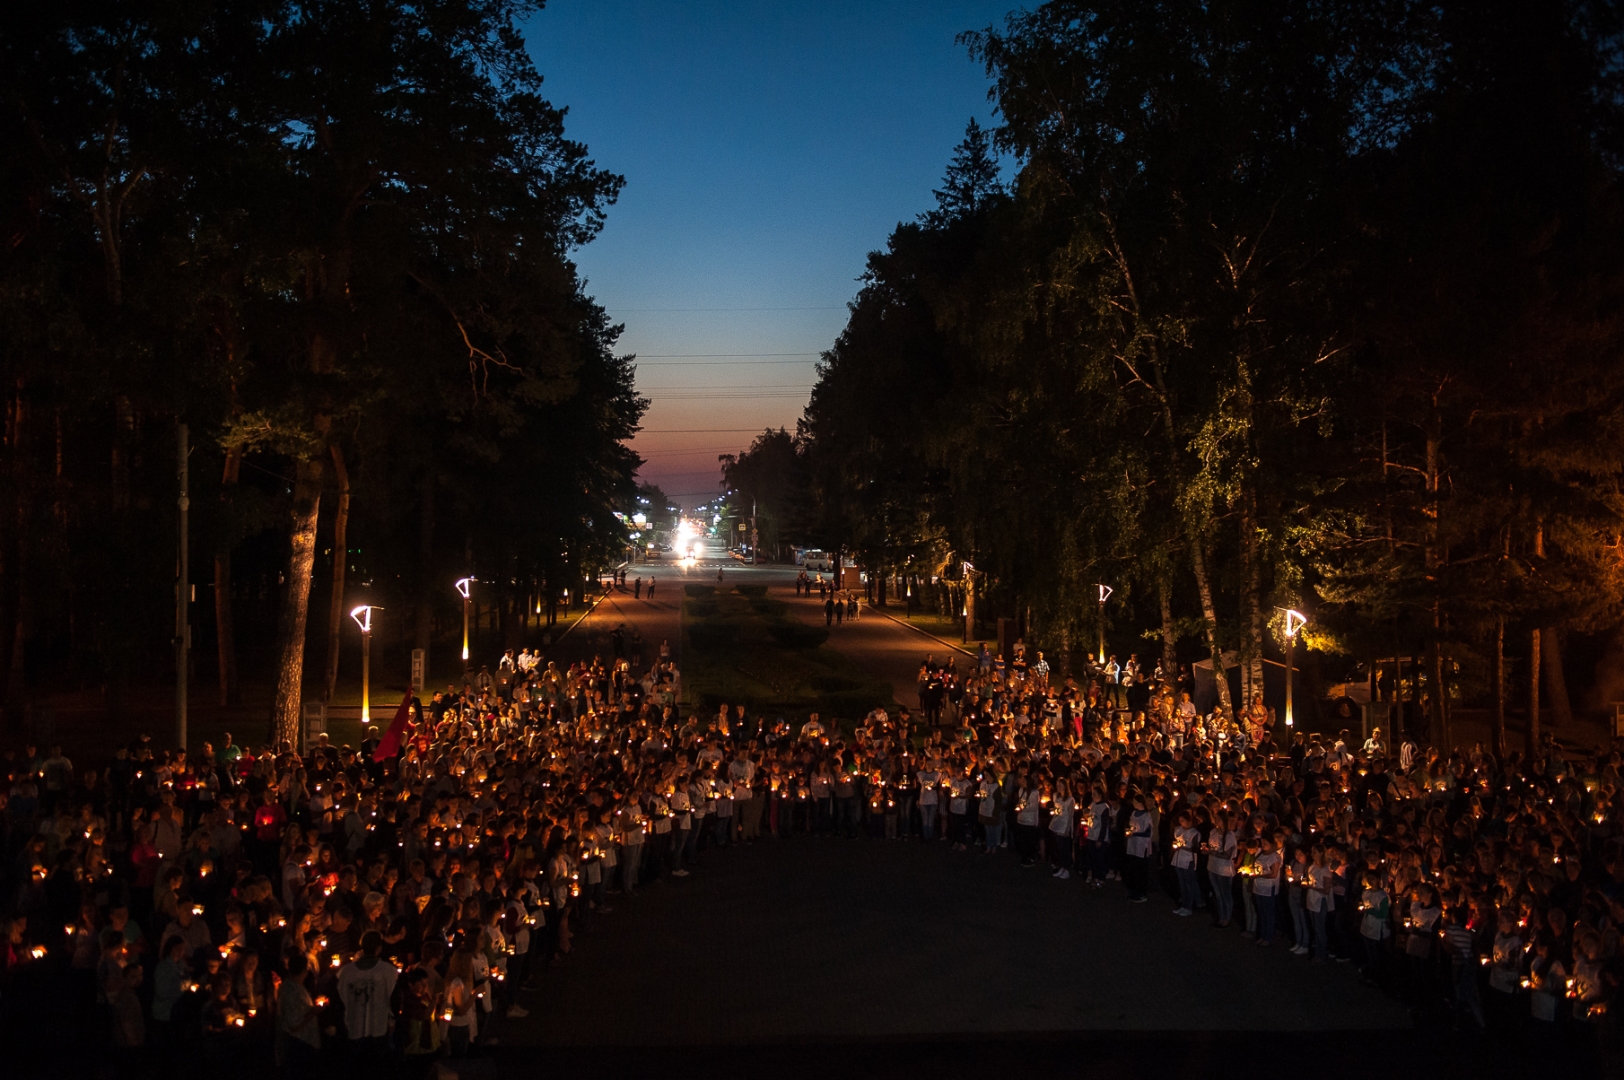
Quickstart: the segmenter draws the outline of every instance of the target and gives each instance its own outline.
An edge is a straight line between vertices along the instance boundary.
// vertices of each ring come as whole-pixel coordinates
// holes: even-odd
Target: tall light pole
[[[1288,729],[1294,727],[1293,700],[1293,670],[1295,638],[1302,627],[1308,620],[1303,614],[1293,609],[1286,609],[1285,631],[1287,639],[1286,666],[1285,723]]]
[[[471,585],[477,580],[471,576],[459,580],[454,584],[463,601],[463,625],[462,658],[465,674],[470,670],[469,626],[470,610]]]
[[[750,523],[750,534],[752,551],[751,556],[751,565],[758,565],[757,555],[759,548],[759,534],[757,529],[756,506],[756,498],[752,495],[752,511]]]
[[[1106,602],[1114,590],[1110,585],[1098,584],[1099,628],[1099,642],[1098,663],[1103,671],[1107,661],[1106,646],[1105,615]]]
[[[974,578],[975,568],[969,560],[961,560],[965,592],[965,599],[962,616],[963,620],[962,640],[967,645],[969,631],[973,629],[975,618],[975,597]]]
[[[360,628],[362,635],[362,690],[361,723],[364,727],[370,723],[370,703],[369,698],[370,676],[370,644],[372,628],[372,611],[382,609],[367,605],[360,605],[351,610],[350,615]]]

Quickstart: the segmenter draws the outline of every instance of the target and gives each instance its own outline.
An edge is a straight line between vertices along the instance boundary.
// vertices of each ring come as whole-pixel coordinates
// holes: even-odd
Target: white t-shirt
[[[1126,854],[1133,857],[1147,857],[1151,854],[1152,842],[1151,833],[1153,826],[1153,817],[1146,810],[1136,810],[1130,815],[1127,833]]]
[[[920,786],[920,794],[918,800],[918,806],[937,806],[938,796],[936,786],[939,777],[938,773],[928,770],[917,772],[917,779]]]
[[[1174,828],[1173,835],[1173,856],[1172,863],[1175,868],[1191,868],[1195,867],[1196,851],[1199,846],[1199,831],[1191,827]]]
[[[1255,896],[1275,896],[1278,889],[1281,860],[1280,854],[1271,851],[1260,853],[1256,859],[1257,876],[1253,879],[1252,887]]]
[[[381,959],[368,968],[362,968],[359,962],[352,962],[341,969],[338,980],[338,994],[344,1006],[345,1023],[350,1039],[387,1036],[390,1013],[390,999],[399,974],[394,965]]]
[[[1057,836],[1068,837],[1072,835],[1074,831],[1076,802],[1069,796],[1062,796],[1053,801],[1052,814],[1049,824],[1050,830]]]

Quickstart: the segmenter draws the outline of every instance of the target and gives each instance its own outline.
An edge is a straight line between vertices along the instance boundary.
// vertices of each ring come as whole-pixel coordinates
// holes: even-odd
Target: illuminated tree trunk
[[[1551,721],[1554,726],[1560,727],[1572,721],[1571,705],[1565,681],[1565,675],[1561,652],[1561,637],[1558,626],[1547,626],[1540,631],[1541,667],[1544,683],[1545,696],[1551,707]]]
[[[1223,662],[1216,611],[1199,534],[1192,522],[1189,532],[1189,541],[1191,562],[1196,582],[1210,651],[1213,659],[1216,689],[1220,706],[1226,718],[1234,721],[1235,715]]]
[[[1262,698],[1264,691],[1264,662],[1262,651],[1264,622],[1261,599],[1261,571],[1255,515],[1256,496],[1248,490],[1242,497],[1240,550],[1242,558],[1242,609],[1245,632],[1242,653],[1243,675],[1243,706],[1249,706],[1254,701]]]
[[[309,600],[315,557],[316,533],[324,465],[320,458],[304,458],[297,462],[290,525],[290,554],[287,576],[287,591],[279,625],[277,653],[279,658],[277,686],[272,711],[272,733],[275,740],[297,747],[302,696],[303,669]]]
[[[1162,648],[1162,663],[1164,678],[1170,682],[1176,681],[1177,675],[1177,633],[1173,615],[1171,581],[1164,575],[1158,579],[1158,590],[1160,609]]]

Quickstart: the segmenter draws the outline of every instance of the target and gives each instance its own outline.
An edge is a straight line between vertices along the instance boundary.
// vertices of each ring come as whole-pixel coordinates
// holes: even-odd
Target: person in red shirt
[[[255,849],[252,855],[253,862],[261,873],[274,873],[279,858],[281,837],[288,820],[285,808],[269,791],[261,794],[261,804],[255,811],[253,822]]]

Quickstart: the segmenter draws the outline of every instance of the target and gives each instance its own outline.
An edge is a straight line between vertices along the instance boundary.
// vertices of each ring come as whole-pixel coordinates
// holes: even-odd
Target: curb
[[[899,625],[907,628],[944,646],[971,657],[977,657],[976,653],[972,652],[961,645],[941,638],[905,620],[892,615],[888,611],[868,605],[868,610],[881,615]]]
[[[582,623],[592,615],[600,604],[609,597],[610,592],[605,590],[582,615],[568,626],[552,642],[549,648],[555,646],[561,642]]]

